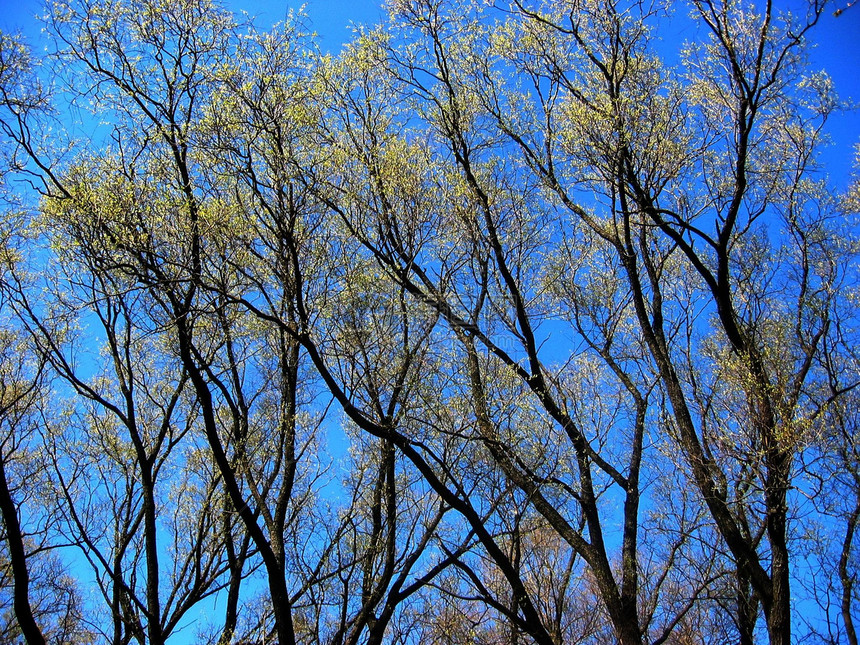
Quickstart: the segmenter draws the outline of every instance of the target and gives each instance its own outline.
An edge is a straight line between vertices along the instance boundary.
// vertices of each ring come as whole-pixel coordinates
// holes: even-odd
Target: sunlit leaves
[[[267,32],[237,20],[213,2],[111,1],[57,3],[50,12],[57,74],[78,106],[90,102],[101,123],[71,158],[58,159],[26,146],[27,130],[5,121],[14,148],[41,167],[43,196],[26,243],[45,244],[29,260],[45,269],[38,296],[21,270],[9,274],[15,306],[64,386],[64,414],[52,417],[41,458],[51,461],[60,533],[90,556],[106,602],[133,632],[150,617],[229,584],[238,618],[225,618],[223,640],[238,640],[237,624],[264,636],[276,623],[282,642],[532,639],[542,642],[662,641],[701,632],[740,635],[770,610],[776,576],[789,576],[794,518],[809,511],[799,495],[814,483],[844,412],[839,399],[856,386],[854,231],[839,217],[857,207],[854,185],[839,202],[819,171],[825,121],[840,105],[828,77],[804,70],[803,39],[821,7],[800,18],[732,2],[694,1],[692,17],[671,16],[669,3],[393,1],[386,24],[361,30],[340,56],[320,56],[299,12]],[[26,50],[7,38],[0,49],[5,114],[22,114],[23,97],[41,97]],[[658,38],[678,20],[693,39],[675,63]],[[270,598],[242,585],[263,562]],[[158,573],[174,584],[169,595],[149,588]]]

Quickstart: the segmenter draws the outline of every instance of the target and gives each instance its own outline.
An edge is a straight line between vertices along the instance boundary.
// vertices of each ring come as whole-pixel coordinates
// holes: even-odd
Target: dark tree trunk
[[[9,488],[5,468],[5,457],[0,453],[0,508],[6,528],[6,532],[13,577],[13,605],[16,618],[23,637],[29,645],[44,645],[46,641],[35,619],[29,598],[29,575],[26,559],[26,553],[16,507]]]

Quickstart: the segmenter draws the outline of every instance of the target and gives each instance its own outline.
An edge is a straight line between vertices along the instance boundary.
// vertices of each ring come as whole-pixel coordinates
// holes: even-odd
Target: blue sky
[[[860,107],[860,3],[838,17],[834,16],[832,10],[828,11],[814,31],[813,40],[816,45],[811,54],[811,64],[814,69],[825,69],[833,79],[835,87],[840,97]],[[828,128],[834,144],[831,150],[825,152],[824,159],[838,187],[843,188],[852,166],[853,150],[860,142],[860,109],[835,115]],[[839,0],[838,7],[847,3]]]

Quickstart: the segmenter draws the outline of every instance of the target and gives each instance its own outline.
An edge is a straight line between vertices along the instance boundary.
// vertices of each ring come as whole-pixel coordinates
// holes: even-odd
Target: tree
[[[641,642],[637,544],[644,426],[656,421],[686,455],[691,478],[737,568],[736,622],[742,642],[752,641],[760,606],[773,644],[790,640],[790,525],[796,505],[790,494],[797,452],[818,418],[819,363],[830,347],[833,314],[846,264],[833,207],[811,167],[825,120],[836,105],[825,77],[803,76],[801,45],[824,7],[813,2],[806,17],[779,16],[769,2],[757,14],[730,3],[694,2],[694,13],[708,35],[701,47],[690,47],[678,76],[661,67],[650,47],[650,23],[660,11],[617,3],[515,4],[497,25],[484,8],[466,3],[407,2],[394,5],[391,32],[367,33],[361,41],[365,63],[335,116],[344,134],[330,141],[348,157],[314,178],[332,185],[328,204],[385,274],[419,302],[437,310],[461,345],[479,437],[496,463],[558,533],[588,561],[620,641]],[[609,369],[630,406],[624,426],[631,448],[618,467],[594,445],[602,430],[580,424],[569,410],[578,397],[566,387],[568,369],[549,369],[541,355],[541,324],[547,326],[550,307],[570,313],[575,339]],[[579,479],[569,483],[545,475],[519,451],[516,437],[500,433],[511,417],[492,418],[484,370],[498,380],[500,364],[521,383],[520,407],[536,404],[569,439]],[[622,549],[618,579],[606,553],[595,468],[625,495]],[[589,535],[585,538],[546,496],[554,484],[579,507]],[[543,257],[562,244],[571,251],[567,264],[551,274]],[[571,284],[555,302],[546,297],[549,282],[561,279]],[[434,231],[431,216],[455,234],[452,240]],[[513,339],[514,352],[497,341],[501,329]],[[399,101],[409,106],[407,114],[381,107]],[[432,191],[437,199],[426,205],[416,195]],[[476,348],[490,356],[485,367]]]
[[[340,57],[320,57],[299,16],[265,33],[202,0],[173,3],[75,0],[51,11],[57,71],[76,103],[92,102],[106,126],[99,136],[51,155],[39,83],[24,84],[26,102],[6,92],[3,126],[16,167],[42,194],[32,226],[32,263],[53,267],[39,295],[25,279],[11,282],[15,308],[45,362],[67,385],[65,430],[54,422],[47,446],[60,496],[51,516],[66,518],[64,542],[77,542],[92,557],[112,611],[114,641],[164,642],[193,604],[213,593],[225,597],[225,611],[207,627],[209,641],[363,642],[650,643],[725,641],[787,643],[798,631],[852,634],[856,512],[831,502],[856,494],[853,401],[856,379],[851,267],[854,234],[815,164],[827,117],[839,107],[826,76],[806,73],[802,50],[824,7],[813,1],[804,16],[780,15],[772,5],[693,0],[691,18],[669,18],[667,5],[583,0],[491,6],[468,0],[409,0],[393,3],[388,24],[361,32]],[[822,524],[814,549],[836,561],[840,576],[824,586],[805,574],[814,563],[797,529]],[[674,66],[661,59],[656,31],[681,22],[697,32]],[[810,587],[810,596],[845,608],[805,625],[789,602]],[[102,501],[111,514],[82,513],[81,495]],[[167,567],[159,549],[169,537],[176,567]],[[339,464],[325,457],[326,441],[345,455]],[[825,481],[835,496],[806,500]]]
[[[607,446],[614,419],[580,422],[566,392],[540,364],[535,330],[545,317],[540,303],[529,312],[518,280],[541,279],[542,268],[528,262],[549,243],[542,235],[554,226],[534,184],[523,184],[515,169],[470,158],[484,153],[464,129],[473,115],[461,116],[458,111],[472,97],[453,75],[457,66],[444,58],[443,43],[445,18],[420,14],[420,6],[405,19],[414,21],[415,30],[427,29],[429,42],[405,50],[406,59],[380,36],[370,33],[325,81],[335,98],[323,133],[325,157],[303,166],[320,197],[351,237],[363,273],[376,272],[394,281],[410,300],[406,314],[429,308],[446,321],[451,338],[462,348],[452,359],[461,365],[448,378],[467,386],[460,399],[471,424],[460,436],[477,440],[509,478],[579,553],[589,561],[619,633],[634,641],[639,641],[636,556],[639,472],[649,392],[654,388],[652,370],[636,366],[637,356],[619,358],[606,346],[601,357],[608,364],[607,381],[591,384],[599,390],[620,387],[621,394],[614,413],[636,420],[630,441],[629,470],[613,466],[595,446]],[[602,534],[609,526],[601,518],[602,477],[607,477],[627,495],[624,583],[617,585]],[[519,620],[519,603],[531,614],[532,599],[496,538],[488,534],[481,543],[494,554],[518,597],[508,619]],[[588,311],[584,302],[574,317],[579,325],[614,330],[632,311],[621,309],[604,319],[605,312]],[[548,444],[571,447],[569,451],[541,455],[534,436],[517,434],[517,424],[552,432],[556,423],[563,434]],[[526,619],[527,629],[537,639],[551,639],[536,612]],[[581,527],[566,519],[557,495],[566,496],[583,519]],[[527,407],[530,392],[539,398],[536,417],[516,412],[515,406]],[[578,479],[554,474],[567,460],[578,464]],[[517,251],[508,259],[495,218],[503,219],[506,238]],[[420,444],[407,434],[399,440],[428,450],[428,441],[422,432]],[[478,356],[476,340],[492,354],[489,364]],[[511,334],[514,350],[496,340],[500,332]],[[509,408],[499,404],[496,418],[491,411],[503,399],[517,402]],[[521,355],[530,361],[531,374],[517,362]],[[327,370],[324,355],[316,364],[321,373]],[[349,402],[367,429],[368,420]],[[587,524],[592,543],[580,533]],[[488,395],[487,381],[500,386]],[[403,112],[382,106],[404,104]],[[446,228],[454,231],[450,238],[439,233]],[[517,377],[512,383],[505,370],[512,370]],[[492,357],[507,366],[501,370]]]
[[[113,642],[125,642],[146,632],[150,642],[163,642],[195,604],[220,590],[226,566],[224,541],[234,537],[223,532],[218,478],[203,466],[187,438],[197,421],[196,408],[186,394],[187,376],[153,339],[152,321],[141,315],[146,308],[140,294],[92,268],[93,251],[82,245],[64,250],[55,269],[50,311],[39,315],[23,288],[13,298],[44,359],[77,396],[79,403],[46,420],[52,427],[43,440],[60,505],[57,511],[62,519],[57,530],[80,550],[92,569],[113,620],[103,635]],[[100,324],[105,342],[100,351],[104,361],[83,351],[74,329],[88,316]],[[172,555],[168,567],[162,555],[167,548]]]
[[[45,643],[45,638],[36,621],[34,608],[31,604],[30,560],[33,553],[25,527],[25,521],[19,515],[19,506],[30,493],[21,490],[23,480],[34,475],[32,468],[33,462],[28,449],[31,437],[35,430],[33,423],[36,400],[39,394],[42,377],[40,364],[32,365],[26,352],[21,354],[22,346],[15,341],[20,339],[10,332],[5,340],[3,367],[3,376],[0,380],[0,393],[2,397],[0,416],[3,425],[2,448],[0,455],[0,511],[3,517],[4,533],[13,588],[13,606],[20,631],[28,643]],[[24,472],[16,473],[19,468]]]
[[[237,627],[238,586],[249,558],[259,558],[269,592],[263,619],[265,637],[288,643],[318,639],[332,597],[323,584],[336,577],[346,582],[361,570],[360,603],[353,584],[345,585],[333,638],[355,643],[366,630],[379,642],[400,603],[424,583],[403,589],[447,508],[432,504],[422,532],[400,529],[395,454],[383,444],[368,541],[360,540],[344,551],[345,533],[364,524],[358,494],[340,517],[327,516],[316,498],[325,468],[316,433],[327,415],[315,406],[316,390],[305,369],[292,316],[302,283],[282,250],[305,213],[302,193],[293,191],[283,165],[291,162],[267,111],[286,92],[292,108],[302,109],[297,82],[287,75],[299,54],[275,49],[296,32],[247,39],[236,69],[227,60],[235,25],[208,3],[189,2],[181,5],[152,3],[142,13],[119,4],[81,3],[57,8],[51,23],[67,68],[113,116],[110,153],[78,155],[70,165],[46,178],[43,225],[50,229],[72,289],[83,293],[81,302],[69,302],[70,311],[89,309],[105,330],[110,373],[93,385],[84,380],[24,292],[19,293],[20,312],[59,374],[109,416],[85,406],[83,432],[105,438],[98,450],[119,449],[113,460],[120,471],[119,487],[106,478],[86,494],[108,495],[120,540],[109,547],[112,563],[91,540],[89,524],[73,515],[80,481],[63,476],[64,462],[77,474],[82,464],[67,444],[57,443],[56,464],[73,530],[111,582],[105,588],[115,615],[115,640],[142,639],[161,643],[193,604],[219,589],[218,575],[230,568],[229,607],[220,640],[230,641]],[[196,528],[187,566],[175,569],[174,592],[161,597],[159,579],[156,479],[180,455],[192,466],[181,477],[207,477],[192,523]],[[234,532],[217,533],[217,482],[248,537],[237,551]],[[238,175],[248,186],[226,181],[215,154],[247,155],[252,173]],[[272,311],[253,320],[243,316],[233,293],[253,289],[260,274],[264,280],[253,294]],[[213,107],[226,97],[248,121],[221,124]],[[194,430],[199,427],[215,466],[214,474],[203,469]],[[279,154],[258,164],[256,141]],[[134,455],[137,471],[121,470],[127,452]],[[145,569],[141,595],[133,591],[138,568]],[[228,562],[221,561],[217,539],[226,541]],[[130,444],[116,436],[116,421],[127,431]],[[259,181],[273,179],[274,201]],[[134,549],[138,526],[144,526],[142,546]],[[235,225],[246,214],[250,228]],[[270,230],[255,229],[258,216]],[[272,75],[243,79],[262,70]],[[70,298],[55,290],[60,305]],[[256,59],[272,65],[251,68]]]
[[[40,471],[44,466],[38,445],[44,434],[39,413],[48,392],[45,364],[11,314],[9,286],[12,274],[21,258],[23,220],[15,210],[22,200],[6,191],[9,174],[22,169],[33,144],[23,124],[33,118],[40,119],[46,111],[46,94],[31,72],[33,64],[28,49],[19,39],[0,33],[0,105],[8,116],[0,119],[0,128],[5,136],[1,147],[3,162],[0,184],[3,188],[3,213],[0,237],[2,276],[0,283],[0,426],[0,512],[3,521],[2,544],[2,637],[5,642],[22,637],[27,643],[64,642],[85,642],[86,636],[80,628],[80,600],[73,581],[62,573],[63,568],[47,537],[51,522],[50,513],[41,515],[44,505],[40,499],[44,483]]]

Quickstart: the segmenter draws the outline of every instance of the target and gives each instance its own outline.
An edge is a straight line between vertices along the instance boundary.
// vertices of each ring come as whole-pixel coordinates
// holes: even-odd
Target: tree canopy
[[[769,1],[691,0],[684,5],[603,0],[395,0],[383,25],[361,28],[338,56],[322,54],[300,13],[267,30],[211,0],[73,0],[51,4],[43,21],[51,46],[39,56],[14,35],[0,34],[0,116],[2,179],[0,318],[0,628],[3,642],[56,643],[596,644],[857,642],[860,481],[857,240],[858,185],[835,187],[822,157],[831,117],[845,109],[827,73],[808,66],[808,41],[830,4],[809,0],[788,11]],[[660,38],[683,22],[689,40]]]

